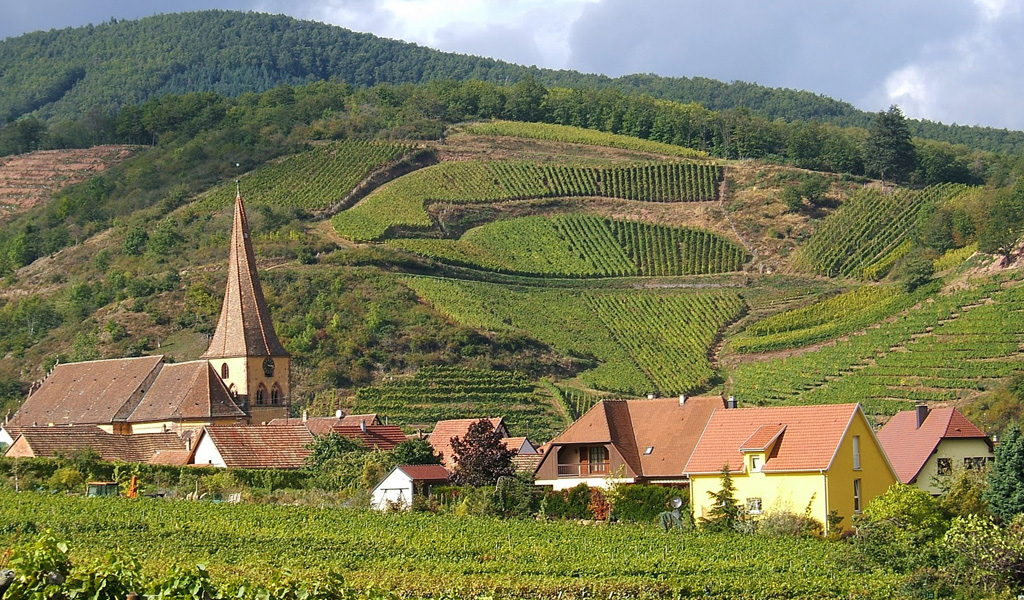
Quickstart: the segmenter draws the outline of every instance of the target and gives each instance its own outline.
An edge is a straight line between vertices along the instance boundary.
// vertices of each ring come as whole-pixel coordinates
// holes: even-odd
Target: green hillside
[[[548,123],[424,121],[411,107],[431,86],[409,87],[388,98],[383,87],[359,92],[339,84],[316,84],[233,98],[210,95],[170,96],[148,103],[136,116],[159,132],[157,144],[0,224],[0,352],[0,398],[13,409],[53,362],[160,353],[185,361],[201,355],[220,306],[235,178],[246,201],[264,286],[281,340],[293,356],[295,406],[322,413],[338,408],[372,410],[409,429],[468,412],[499,413],[547,438],[600,397],[728,392],[746,403],[863,402],[873,411],[888,413],[922,400],[998,407],[1000,416],[1015,411],[1014,378],[1021,374],[1020,273],[1016,263],[992,254],[1013,252],[1024,214],[1024,184],[884,186],[858,176],[824,175],[766,161],[710,159],[686,146]],[[451,84],[449,99],[482,84]],[[423,139],[433,126],[442,126],[444,139]]]
[[[712,111],[742,109],[731,116],[756,115],[761,130],[777,120],[827,122],[842,126],[868,127],[872,114],[812,92],[769,88],[746,82],[725,83],[701,77],[671,78],[647,74],[629,75],[617,78],[521,66],[485,58],[447,53],[314,22],[252,12],[207,11],[153,16],[135,21],[114,21],[83,27],[32,33],[0,41],[0,123],[31,115],[77,121],[75,126],[63,127],[56,138],[84,140],[93,134],[80,130],[103,125],[109,110],[136,106],[163,95],[208,92],[229,96],[330,80],[361,88],[381,84],[417,84],[450,80],[521,84],[508,100],[491,95],[481,103],[493,107],[481,116],[536,120],[530,100],[536,93],[533,81],[552,88],[570,88],[562,96],[585,94],[595,102],[584,111],[573,111],[576,117],[549,115],[551,122],[603,129],[610,122],[602,107],[619,106],[638,95],[684,103],[696,103]],[[968,145],[974,149],[1008,153],[1024,151],[1024,136],[1021,132],[914,121],[911,128],[918,137]],[[626,133],[645,138],[665,126],[641,120],[626,126]],[[123,141],[136,142],[129,122],[118,122],[117,131]],[[557,110],[565,98],[549,97],[547,103]]]

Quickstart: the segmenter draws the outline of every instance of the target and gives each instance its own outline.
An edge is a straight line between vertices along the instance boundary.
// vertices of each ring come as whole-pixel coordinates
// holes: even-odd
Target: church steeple
[[[277,337],[259,280],[248,223],[240,194],[236,197],[225,295],[218,324],[208,349],[202,357],[210,363],[231,392],[237,396],[240,404],[252,421],[257,422],[288,416],[290,401],[290,357]]]
[[[208,349],[202,359],[264,356],[288,356],[279,340],[274,329],[259,280],[249,228],[242,199],[240,194],[236,196],[226,291],[218,324]]]

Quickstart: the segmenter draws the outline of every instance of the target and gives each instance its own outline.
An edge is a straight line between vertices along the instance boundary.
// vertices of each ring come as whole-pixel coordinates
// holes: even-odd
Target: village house
[[[232,468],[259,469],[296,469],[302,467],[307,456],[311,453],[310,446],[318,435],[313,433],[306,423],[294,424],[276,424],[245,426],[210,426],[204,427],[193,447],[187,464]],[[408,438],[400,427],[391,425],[368,425],[362,421],[354,425],[336,425],[321,435],[333,433],[356,440],[370,450],[389,451]]]
[[[93,453],[103,460],[110,461],[173,465],[183,465],[187,463],[189,452],[184,441],[176,433],[150,433],[128,436],[109,433],[94,425],[76,425],[63,427],[25,427],[20,429],[17,439],[4,455],[13,458],[27,458],[64,456],[71,457],[77,454]]]
[[[749,516],[784,512],[809,515],[828,528],[830,514],[837,515],[839,527],[849,526],[851,518],[898,480],[894,471],[859,404],[741,408],[715,411],[683,470],[690,482],[690,503],[694,518],[698,520],[712,509],[712,494],[722,489],[722,469],[728,466],[735,488],[735,497]]]
[[[418,494],[429,498],[435,487],[449,485],[450,472],[441,465],[405,465],[396,467],[371,491],[371,507],[378,510],[399,509],[411,509],[413,497]]]
[[[22,406],[2,428],[0,441],[14,447],[23,428],[51,427],[58,431],[89,424],[109,434],[128,435],[173,432],[187,438],[199,432],[203,427],[260,423],[288,416],[291,400],[290,357],[277,338],[259,280],[246,215],[240,195],[235,202],[225,295],[218,323],[208,348],[200,360],[174,364],[160,356],[89,361],[56,365],[41,382],[36,383]]]
[[[991,439],[954,407],[930,409],[924,404],[916,406],[914,410],[902,411],[893,416],[877,434],[878,439],[893,465],[899,480],[903,483],[914,485],[934,495],[941,493],[943,479],[951,475],[956,467],[971,470],[985,468],[994,458],[994,447]]]
[[[682,470],[714,411],[725,409],[727,402],[722,396],[681,397],[641,400],[603,400],[596,404],[561,434],[550,442],[536,470],[536,484],[562,490],[584,483],[592,487],[606,487],[611,484],[632,483],[679,485],[687,483]]]
[[[505,446],[515,452],[516,456],[531,457],[539,454],[536,448],[526,437],[511,437],[508,429],[502,417],[454,419],[438,421],[426,440],[436,452],[442,456],[442,465],[449,470],[456,468],[451,443],[452,438],[464,439],[471,425],[481,420],[489,421],[494,429],[499,433]],[[531,471],[534,464],[530,460],[514,459],[518,470],[520,463]]]

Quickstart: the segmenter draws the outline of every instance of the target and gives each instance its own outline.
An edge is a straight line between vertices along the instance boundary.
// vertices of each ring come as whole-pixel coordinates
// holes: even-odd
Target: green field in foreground
[[[318,577],[334,569],[354,587],[376,584],[406,597],[492,598],[671,598],[709,595],[715,598],[898,598],[899,576],[867,566],[851,569],[851,547],[841,542],[741,534],[666,533],[652,526],[615,524],[602,526],[427,514],[379,514],[358,510],[246,504],[234,505],[165,500],[91,499],[0,490],[0,548],[29,543],[32,535],[14,539],[17,528],[49,529],[70,544],[73,561],[88,563],[118,546],[138,556],[149,574],[163,574],[174,566],[206,565],[215,583],[244,580],[264,583],[286,570],[297,579]]]

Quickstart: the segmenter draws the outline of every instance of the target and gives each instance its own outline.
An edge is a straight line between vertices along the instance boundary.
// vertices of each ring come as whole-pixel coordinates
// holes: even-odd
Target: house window
[[[762,514],[762,498],[758,497],[752,498],[746,498],[746,509],[748,514]]]
[[[221,376],[222,380],[227,380],[229,377],[229,367],[227,363],[223,363],[221,367]]]
[[[861,479],[855,479],[853,482],[853,487],[854,513],[861,513]]]
[[[964,457],[964,468],[967,470],[981,470],[985,469],[988,461],[988,457]]]
[[[261,384],[258,388],[256,392],[256,405],[262,405],[265,403],[266,395],[266,391],[265,387]]]
[[[860,442],[860,436],[852,436],[853,458],[853,470],[861,470]]]
[[[594,446],[590,447],[584,447],[580,449],[581,459],[581,463],[586,463],[581,470],[584,474],[605,473],[608,471],[608,464],[609,456],[607,448],[603,446]]]
[[[951,475],[952,471],[952,462],[950,458],[946,457],[947,458],[937,458],[937,474],[941,476]]]

